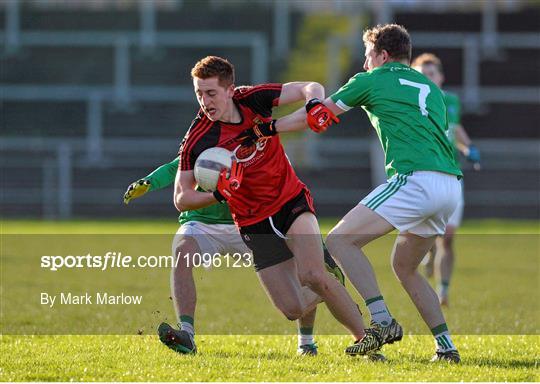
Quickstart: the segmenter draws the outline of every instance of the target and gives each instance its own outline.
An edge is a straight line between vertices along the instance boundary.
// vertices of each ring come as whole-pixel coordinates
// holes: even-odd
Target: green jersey
[[[457,95],[443,90],[444,99],[446,106],[447,110],[448,122],[448,137],[451,142],[455,145],[456,137],[455,133],[457,125],[461,124],[461,106],[460,101]]]
[[[190,221],[195,221],[210,224],[233,224],[233,221],[228,204],[217,204],[196,210],[184,211],[179,214],[179,223],[183,224]],[[174,183],[174,182],[178,168],[179,159],[177,158],[174,160],[161,166],[144,178],[150,181],[150,191],[161,189]]]
[[[447,136],[448,138],[454,146],[454,153],[456,161],[459,166],[459,154],[457,146],[456,128],[461,122],[461,106],[459,98],[457,95],[446,91],[443,91],[444,98],[447,110],[448,123],[448,127]]]
[[[454,155],[453,146],[447,138],[448,123],[444,98],[441,90],[425,76],[406,65],[396,62],[390,62],[371,71],[356,74],[331,97],[338,107],[346,111],[354,107],[361,106],[366,111],[371,122],[377,133],[385,154],[385,169],[389,178],[397,173],[404,174],[416,171],[437,171],[462,176]]]

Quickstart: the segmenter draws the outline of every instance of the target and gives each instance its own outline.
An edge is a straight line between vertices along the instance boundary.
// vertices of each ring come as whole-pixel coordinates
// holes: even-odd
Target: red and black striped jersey
[[[180,158],[180,170],[192,170],[198,156],[205,150],[212,147],[223,147],[234,153],[238,161],[242,163],[244,170],[243,182],[232,199],[228,202],[235,223],[239,226],[245,226],[254,224],[276,213],[288,201],[297,195],[305,186],[298,178],[286,156],[278,135],[258,142],[249,146],[243,145],[236,140],[237,136],[245,130],[252,127],[258,123],[271,121],[272,117],[272,108],[278,104],[282,88],[282,84],[264,84],[255,86],[244,86],[236,88],[233,97],[233,101],[238,109],[242,120],[238,123],[229,123],[218,121],[212,121],[200,110],[193,121],[180,146],[179,154]]]

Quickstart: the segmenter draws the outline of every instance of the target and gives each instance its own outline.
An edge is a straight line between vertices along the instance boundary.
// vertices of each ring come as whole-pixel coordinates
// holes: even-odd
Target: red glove
[[[223,202],[224,200],[228,200],[232,197],[234,192],[239,189],[243,176],[243,166],[235,160],[233,160],[229,176],[227,176],[228,171],[227,169],[223,169],[220,174],[217,185],[216,191],[213,192],[214,197],[220,202]]]
[[[326,131],[327,128],[334,123],[338,123],[340,121],[339,118],[318,99],[314,98],[309,101],[305,106],[307,113],[307,118],[306,118],[308,125],[314,132],[319,133]]]

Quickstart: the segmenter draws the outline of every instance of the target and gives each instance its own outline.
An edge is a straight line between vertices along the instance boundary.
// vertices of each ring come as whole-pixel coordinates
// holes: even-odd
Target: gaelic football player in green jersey
[[[431,278],[435,268],[435,275],[437,283],[437,292],[441,305],[448,306],[448,292],[454,265],[454,257],[453,240],[455,231],[460,225],[463,212],[464,202],[462,194],[458,204],[448,221],[445,234],[437,238],[435,247],[429,252],[426,267],[426,275]],[[473,165],[476,170],[480,170],[480,152],[472,143],[461,123],[461,106],[458,96],[447,91],[443,91],[447,108],[448,122],[448,137],[454,145]],[[423,53],[413,60],[411,67],[425,75],[441,89],[444,82],[444,75],[441,60],[432,53]]]
[[[180,227],[173,241],[172,251],[175,256],[208,253],[212,255],[217,253],[224,254],[228,253],[244,255],[251,254],[251,250],[246,246],[233,222],[229,208],[227,204],[216,204],[202,209],[181,212],[179,216]],[[175,343],[171,344],[164,337],[160,338],[172,349],[180,353],[196,353],[194,318],[196,303],[196,289],[192,272],[193,264],[181,260],[173,270],[171,276],[171,291],[174,303],[174,308],[178,318],[181,331],[174,333],[178,336]],[[148,192],[158,190],[169,186],[174,183],[178,167],[178,158],[159,167],[144,178],[130,184],[124,195],[124,203],[128,204],[131,200],[142,196]],[[302,355],[317,355],[317,348],[313,333],[316,311],[315,307],[313,310],[298,320],[298,347],[297,354]],[[344,284],[344,275],[325,249],[325,263],[327,270],[333,274]],[[160,327],[160,336],[172,327],[163,323]]]
[[[371,192],[332,229],[327,238],[328,249],[341,265],[352,283],[365,300],[372,317],[372,327],[379,333],[382,343],[390,343],[401,339],[403,332],[388,310],[381,294],[371,265],[361,248],[372,241],[396,229],[399,231],[392,254],[393,270],[435,337],[437,349],[432,361],[460,362],[460,356],[451,339],[436,293],[417,269],[424,256],[433,246],[436,236],[445,234],[446,225],[460,198],[462,173],[456,161],[453,147],[446,134],[448,127],[444,96],[440,89],[426,77],[409,66],[411,57],[411,42],[407,30],[400,25],[388,24],[371,28],[364,33],[363,38],[366,47],[364,68],[366,72],[357,74],[323,103],[318,100],[310,100],[305,108],[272,123],[275,132],[301,130],[307,123],[312,130],[321,132],[334,122],[340,122],[336,116],[356,107],[363,107],[378,135],[385,154],[385,165],[388,181]],[[348,354],[355,354],[355,345],[347,349]],[[267,132],[264,125],[259,127],[260,132]]]

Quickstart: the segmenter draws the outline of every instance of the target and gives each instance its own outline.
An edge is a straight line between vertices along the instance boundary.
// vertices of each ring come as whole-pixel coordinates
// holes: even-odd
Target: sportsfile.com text
[[[188,268],[194,267],[217,268],[239,268],[252,266],[252,256],[248,253],[228,253],[224,254],[198,253],[179,255],[175,256],[169,255],[140,255],[136,257],[129,255],[123,255],[122,252],[115,252],[111,251],[101,255],[93,255],[89,253],[85,255],[43,255],[40,259],[40,267],[52,271],[57,271],[64,268],[68,269],[81,268],[97,269],[102,271],[114,268],[167,268],[178,267],[179,263],[183,263]]]

